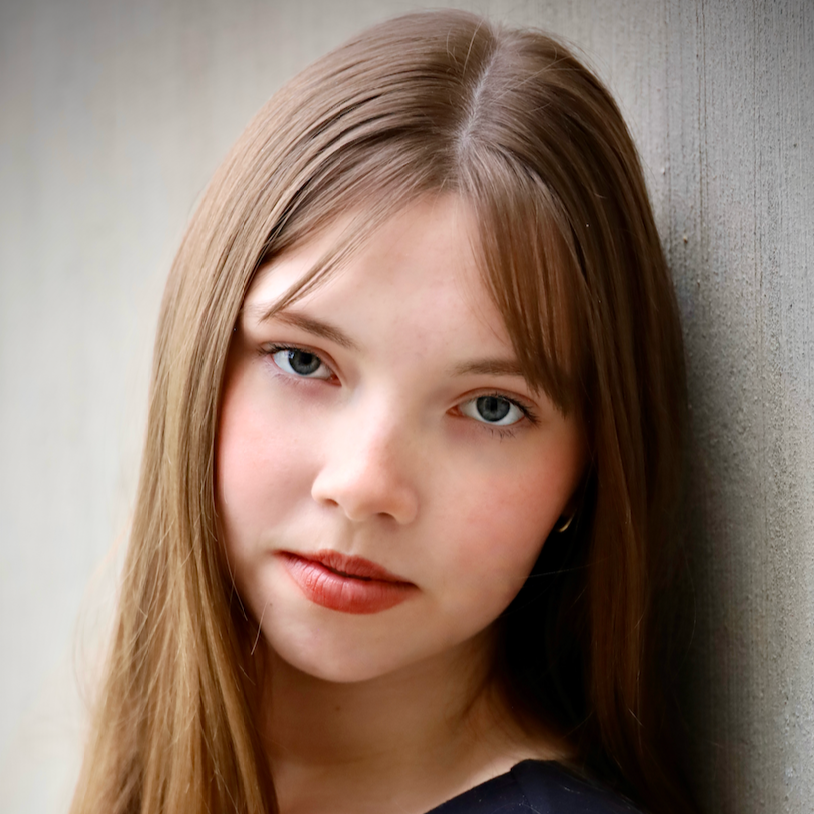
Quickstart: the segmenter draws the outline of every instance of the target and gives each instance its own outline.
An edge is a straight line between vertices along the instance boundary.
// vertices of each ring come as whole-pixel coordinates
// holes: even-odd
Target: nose
[[[359,522],[376,517],[389,517],[401,524],[407,524],[416,519],[419,507],[414,455],[410,451],[415,444],[403,423],[374,410],[354,411],[336,422],[328,435],[322,465],[313,482],[311,492],[312,498],[320,505],[338,507],[350,521]]]

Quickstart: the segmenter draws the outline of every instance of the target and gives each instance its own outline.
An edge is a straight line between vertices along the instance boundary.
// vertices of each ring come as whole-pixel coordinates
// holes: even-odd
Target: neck
[[[420,814],[482,782],[507,771],[524,758],[561,759],[567,755],[564,742],[542,730],[530,735],[519,726],[491,678],[494,649],[494,630],[488,630],[458,647],[400,670],[366,681],[339,683],[319,679],[298,670],[268,651],[259,710],[263,737],[281,814],[389,814]]]
[[[472,725],[482,704],[483,690],[487,680],[488,659],[484,657],[485,641],[473,641],[443,655],[414,664],[406,669],[365,681],[344,683],[327,681],[305,674],[271,654],[262,707],[272,764],[291,763],[330,765],[384,760],[391,753],[403,758],[406,751],[422,752],[435,747],[447,748],[450,740]]]
[[[517,743],[498,722],[496,695],[488,682],[493,645],[491,631],[453,650],[374,680],[350,683],[331,683],[300,672],[270,653],[261,707],[265,742],[281,813],[333,811],[384,812],[398,799],[396,810],[421,812],[508,768],[519,759],[530,756],[528,744],[518,750]]]

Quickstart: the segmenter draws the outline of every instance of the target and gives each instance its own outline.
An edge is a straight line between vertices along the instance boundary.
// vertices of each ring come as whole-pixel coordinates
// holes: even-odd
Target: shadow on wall
[[[803,2],[753,3],[746,17],[738,4],[714,3],[676,11],[668,45],[672,80],[668,88],[670,159],[676,173],[668,186],[670,222],[663,235],[682,311],[688,367],[690,434],[687,531],[694,596],[694,635],[685,672],[693,766],[708,812],[807,812],[814,797],[814,617],[814,475],[814,274],[814,243],[809,224],[814,201],[814,7]]]

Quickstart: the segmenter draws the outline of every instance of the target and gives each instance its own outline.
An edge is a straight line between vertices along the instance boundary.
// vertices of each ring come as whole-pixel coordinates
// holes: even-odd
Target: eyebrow
[[[327,339],[346,349],[359,350],[358,345],[343,331],[329,323],[292,310],[271,311],[261,306],[248,309],[251,314],[257,314],[261,322],[271,319],[296,327],[315,336]],[[479,375],[510,376],[526,378],[519,364],[515,359],[499,358],[487,358],[461,363],[451,370],[453,376]]]
[[[250,313],[256,314],[261,322],[271,319],[296,327],[315,336],[327,339],[344,348],[351,350],[358,350],[357,344],[346,334],[338,328],[328,323],[291,310],[273,311],[269,313],[268,309],[258,307],[249,309]]]
[[[525,378],[522,370],[518,362],[512,359],[495,358],[472,361],[464,363],[457,366],[453,369],[453,375],[459,376],[470,375],[518,376]]]

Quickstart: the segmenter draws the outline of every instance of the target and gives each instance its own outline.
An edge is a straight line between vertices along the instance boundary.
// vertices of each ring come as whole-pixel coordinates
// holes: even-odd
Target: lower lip
[[[288,553],[283,553],[282,559],[290,576],[309,600],[328,609],[351,614],[373,614],[392,608],[407,600],[417,587],[411,583],[373,579],[366,579],[338,574],[316,561],[307,559]]]

